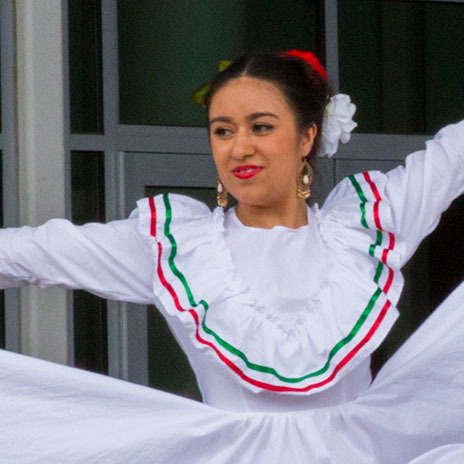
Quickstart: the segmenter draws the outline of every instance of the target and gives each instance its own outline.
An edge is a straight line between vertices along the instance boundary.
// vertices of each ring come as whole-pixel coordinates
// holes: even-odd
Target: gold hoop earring
[[[313,176],[313,171],[311,166],[305,158],[302,162],[298,171],[297,182],[297,196],[302,199],[306,200],[310,197],[311,193],[310,186],[312,182]]]
[[[219,177],[217,177],[216,184],[217,203],[219,207],[225,208],[227,207],[228,201],[228,193],[224,186]]]

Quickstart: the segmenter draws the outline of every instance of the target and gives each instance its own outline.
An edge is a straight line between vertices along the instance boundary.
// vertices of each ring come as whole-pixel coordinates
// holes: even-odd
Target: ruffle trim
[[[311,312],[311,318],[304,310],[294,324],[287,325],[275,314],[269,313],[247,287],[234,268],[230,252],[224,238],[224,213],[218,208],[212,214],[206,205],[190,198],[171,194],[138,201],[141,233],[149,238],[156,260],[154,290],[166,316],[179,318],[190,335],[195,345],[238,376],[243,385],[255,392],[263,390],[299,394],[311,394],[327,389],[369,356],[385,337],[399,314],[395,306],[402,288],[402,277],[397,268],[402,247],[391,231],[393,227],[390,208],[381,195],[384,181],[380,173],[363,173],[342,182],[321,211],[316,208],[315,214],[322,237],[332,258],[321,288],[317,311]]]

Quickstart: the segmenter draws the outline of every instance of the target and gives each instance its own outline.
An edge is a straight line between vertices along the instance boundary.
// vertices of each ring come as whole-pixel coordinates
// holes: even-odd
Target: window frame
[[[13,0],[5,0],[0,3],[0,27],[1,35],[0,39],[1,45],[0,49],[1,57],[2,132],[0,136],[0,149],[2,153],[2,162],[3,216],[3,227],[10,227],[19,226],[18,171],[18,155],[16,133],[17,118],[15,96],[15,16]],[[5,302],[5,349],[20,353],[20,326],[19,289],[7,289],[4,296]]]

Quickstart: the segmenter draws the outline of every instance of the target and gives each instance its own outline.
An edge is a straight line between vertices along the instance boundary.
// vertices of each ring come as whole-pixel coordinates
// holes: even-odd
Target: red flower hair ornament
[[[284,55],[297,57],[303,59],[306,63],[310,65],[312,69],[322,76],[328,82],[328,77],[327,73],[325,69],[322,65],[319,60],[315,55],[308,51],[298,50],[291,50],[286,52],[285,50]]]

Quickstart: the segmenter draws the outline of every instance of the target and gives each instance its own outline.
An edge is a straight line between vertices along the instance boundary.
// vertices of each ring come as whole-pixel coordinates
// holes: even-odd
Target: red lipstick
[[[244,165],[242,166],[238,166],[233,169],[232,172],[237,178],[242,179],[248,179],[258,174],[263,168],[258,166],[252,165]]]

